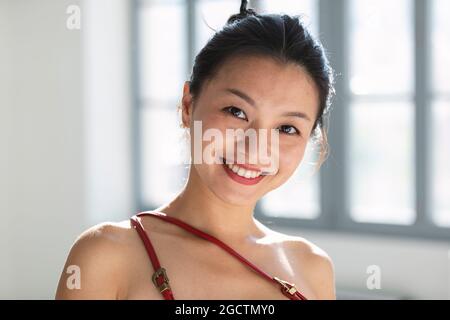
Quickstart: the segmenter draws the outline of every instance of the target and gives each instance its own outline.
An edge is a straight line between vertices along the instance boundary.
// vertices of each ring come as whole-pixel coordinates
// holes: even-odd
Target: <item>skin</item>
[[[295,284],[298,290],[308,299],[335,299],[334,267],[331,259],[321,248],[304,238],[286,235],[270,229],[255,219],[253,214],[256,203],[261,197],[285,183],[293,174],[303,158],[305,151],[319,107],[318,91],[311,77],[302,67],[292,64],[283,64],[266,57],[233,57],[221,67],[213,78],[205,83],[199,96],[194,98],[189,91],[188,81],[184,86],[182,102],[182,120],[193,138],[193,121],[202,121],[203,129],[215,128],[225,133],[226,128],[267,128],[280,128],[279,143],[279,164],[276,174],[267,176],[258,185],[248,186],[239,184],[227,176],[221,164],[191,164],[188,180],[182,191],[171,201],[155,210],[177,218],[220,239],[265,272]],[[154,272],[139,236],[127,220],[116,223],[105,223],[94,226],[81,234],[71,249],[59,282],[56,294],[56,299],[164,299],[151,281],[150,275]],[[216,245],[195,236],[179,227],[152,217],[143,217],[141,221],[151,240],[162,266],[166,268],[175,299],[288,299],[281,292],[279,286],[266,280],[247,266]],[[70,265],[78,265],[81,271],[81,289],[68,289],[66,283],[70,275],[65,272]],[[237,95],[226,91],[227,87],[237,89],[253,99],[255,106]],[[310,119],[280,116],[289,111],[302,112]],[[234,106],[242,111],[232,113],[223,111],[228,106]]]

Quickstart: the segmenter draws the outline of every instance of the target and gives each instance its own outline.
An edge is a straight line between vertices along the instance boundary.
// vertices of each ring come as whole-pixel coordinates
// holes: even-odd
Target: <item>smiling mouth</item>
[[[268,173],[263,171],[259,169],[248,169],[249,167],[248,165],[245,169],[243,165],[231,164],[227,164],[225,159],[222,157],[222,165],[228,176],[238,183],[246,185],[253,185],[259,183],[263,178],[267,176]]]

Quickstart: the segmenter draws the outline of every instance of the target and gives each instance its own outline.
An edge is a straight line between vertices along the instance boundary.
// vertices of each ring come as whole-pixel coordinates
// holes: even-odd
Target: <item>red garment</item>
[[[294,284],[284,281],[276,277],[273,277],[258,268],[220,240],[176,218],[168,216],[162,212],[152,211],[145,211],[137,214],[130,218],[132,225],[137,231],[143,242],[152,264],[155,271],[152,277],[153,282],[159,290],[166,300],[175,300],[172,290],[169,284],[169,280],[167,276],[166,271],[160,264],[150,240],[140,220],[138,217],[146,215],[156,217],[167,222],[174,224],[198,236],[214,243],[226,251],[231,254],[268,280],[280,286],[281,292],[291,300],[308,300],[295,288]]]

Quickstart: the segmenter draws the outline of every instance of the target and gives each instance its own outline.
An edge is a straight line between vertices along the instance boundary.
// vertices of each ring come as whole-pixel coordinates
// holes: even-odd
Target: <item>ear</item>
[[[183,89],[182,106],[181,104],[182,112],[182,119],[183,125],[185,128],[189,128],[190,126],[192,116],[193,106],[193,98],[190,92],[190,81],[185,81]]]

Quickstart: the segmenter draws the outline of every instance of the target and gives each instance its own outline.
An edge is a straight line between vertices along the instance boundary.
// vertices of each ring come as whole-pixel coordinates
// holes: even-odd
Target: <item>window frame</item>
[[[319,171],[320,209],[320,216],[314,220],[299,218],[275,217],[265,214],[259,201],[255,209],[255,217],[262,222],[271,221],[273,227],[281,227],[307,229],[327,232],[364,234],[371,235],[387,235],[395,237],[420,238],[435,240],[450,240],[450,228],[437,225],[433,222],[430,201],[430,175],[427,169],[430,161],[429,150],[431,107],[433,101],[436,97],[431,88],[431,64],[430,39],[431,5],[429,0],[413,0],[413,16],[411,21],[414,25],[414,69],[415,79],[414,92],[412,97],[415,123],[414,134],[415,145],[414,160],[415,165],[414,180],[416,221],[411,225],[397,225],[378,223],[358,222],[353,220],[350,215],[348,199],[349,168],[348,155],[349,146],[348,131],[350,102],[353,98],[349,86],[349,43],[347,25],[341,21],[348,21],[349,7],[349,0],[318,0],[319,31],[320,39],[327,50],[329,58],[337,74],[336,85],[337,94],[333,101],[333,109],[328,120],[328,141],[330,145],[330,156]],[[151,0],[133,0],[131,14],[132,28],[132,82],[133,86],[132,145],[134,158],[133,175],[136,207],[138,211],[150,210],[155,204],[143,203],[141,193],[141,127],[140,118],[141,98],[139,90],[139,24],[139,9],[142,4],[151,3]],[[195,7],[198,0],[178,0],[186,3],[187,68],[184,73],[189,74],[196,54],[195,49],[196,40],[195,27]],[[258,2],[253,1],[252,5],[258,10]]]

